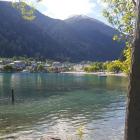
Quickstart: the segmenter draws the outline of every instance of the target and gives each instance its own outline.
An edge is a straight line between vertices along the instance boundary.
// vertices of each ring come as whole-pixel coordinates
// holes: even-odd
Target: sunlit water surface
[[[83,140],[123,140],[123,136],[125,115],[126,98],[127,88],[128,79],[124,77],[100,77],[92,75],[63,74],[24,74],[26,73],[2,74],[1,72],[0,77],[0,139],[19,140],[39,140],[43,137],[47,135],[55,135],[60,137],[64,140],[68,140],[68,138],[74,138],[71,140],[78,140],[77,129],[82,127],[84,133],[83,136]],[[10,97],[11,93],[11,88],[14,88],[16,101],[15,105],[11,105]]]

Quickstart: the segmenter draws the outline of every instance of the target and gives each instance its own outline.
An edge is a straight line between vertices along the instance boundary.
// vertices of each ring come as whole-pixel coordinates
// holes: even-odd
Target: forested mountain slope
[[[79,16],[75,16],[65,20],[60,20],[51,18],[46,16],[42,14],[36,10],[35,13],[36,18],[31,21],[24,20],[18,10],[12,7],[12,4],[9,2],[2,2],[1,0],[0,5],[0,56],[6,57],[19,56],[39,57],[57,60],[65,61],[67,60],[76,62],[84,60],[101,61],[112,60],[117,58],[121,55],[123,47],[122,43],[114,42],[112,39],[113,35],[117,33],[114,29],[95,19],[80,15]]]

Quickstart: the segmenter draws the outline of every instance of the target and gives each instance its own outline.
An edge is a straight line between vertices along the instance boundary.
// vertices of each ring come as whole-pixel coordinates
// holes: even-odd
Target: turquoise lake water
[[[128,79],[124,77],[118,77],[112,76],[104,77],[100,77],[92,75],[68,74],[39,74],[15,73],[11,74],[9,73],[5,74],[1,73],[0,76],[0,139],[9,140],[40,140],[43,136],[50,135],[56,135],[60,137],[64,140],[66,140],[69,138],[73,138],[73,140],[78,140],[77,129],[82,127],[83,131],[83,140],[123,140],[123,136],[125,115],[125,111]],[[11,105],[11,88],[14,88],[16,101],[15,105]]]

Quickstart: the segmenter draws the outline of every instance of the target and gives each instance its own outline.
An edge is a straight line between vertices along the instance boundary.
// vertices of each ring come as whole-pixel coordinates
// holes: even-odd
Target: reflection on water
[[[124,121],[125,107],[125,103],[127,87],[127,78],[119,77],[101,77],[90,75],[81,75],[59,74],[20,74],[16,73],[14,74],[0,74],[0,138],[6,139],[10,138],[11,139],[28,139],[30,138],[36,140],[40,139],[43,135],[52,135],[56,134],[64,139],[67,137],[72,137],[76,140],[76,131],[80,126],[84,126],[84,140],[94,140],[92,139],[101,140],[122,140],[123,138]],[[10,96],[11,88],[15,88],[16,104],[13,106],[11,105],[10,100]]]

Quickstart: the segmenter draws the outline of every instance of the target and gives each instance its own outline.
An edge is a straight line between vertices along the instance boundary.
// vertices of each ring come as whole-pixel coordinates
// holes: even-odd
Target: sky
[[[42,0],[42,1],[38,3],[34,3],[34,5],[40,12],[50,17],[58,19],[66,19],[72,16],[77,15],[87,15],[87,16],[95,18],[104,22],[107,23],[107,22],[103,16],[102,15],[102,10],[108,6],[100,0]],[[24,1],[28,1],[28,4],[36,0],[26,0]],[[8,1],[12,1],[10,0],[5,0]]]

